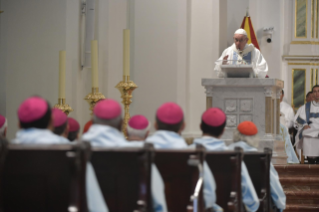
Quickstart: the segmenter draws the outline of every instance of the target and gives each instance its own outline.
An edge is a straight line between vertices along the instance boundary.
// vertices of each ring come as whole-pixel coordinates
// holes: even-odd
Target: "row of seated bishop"
[[[204,209],[204,203],[202,181],[202,174],[203,161],[205,160],[214,174],[217,187],[217,204],[222,207],[224,211],[245,211],[242,201],[241,182],[241,162],[244,161],[246,165],[260,201],[259,211],[272,211],[273,205],[271,204],[269,175],[270,170],[271,150],[267,149],[263,152],[244,152],[239,147],[234,151],[210,152],[198,145],[196,149],[178,150],[155,150],[151,144],[145,142],[144,147],[115,148],[96,147],[92,148],[88,142],[81,142],[73,144],[39,145],[9,144],[5,142],[0,145],[0,211],[88,211],[86,196],[85,175],[87,161],[91,161],[109,211],[123,212],[132,211],[137,212],[152,211],[151,188],[151,164],[155,163],[163,179],[165,186],[165,193],[168,211],[213,211],[213,209]]]

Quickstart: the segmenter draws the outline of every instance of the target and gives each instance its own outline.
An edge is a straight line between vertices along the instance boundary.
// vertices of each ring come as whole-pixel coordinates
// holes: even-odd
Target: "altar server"
[[[125,138],[121,132],[122,124],[122,110],[120,105],[117,101],[110,99],[106,99],[98,102],[95,106],[93,112],[93,125],[89,129],[87,133],[83,134],[82,139],[85,140],[90,141],[93,146],[120,147],[142,147],[144,143],[140,142],[128,142]],[[155,165],[152,165],[152,173],[151,188],[153,203],[153,211],[160,212],[166,212],[167,209],[164,191],[164,184],[162,180],[161,176]]]
[[[17,132],[16,137],[12,142],[14,143],[33,144],[64,144],[68,142],[66,139],[53,133],[50,129],[53,129],[53,125],[51,108],[48,102],[43,99],[39,97],[30,97],[23,102],[20,106],[18,110],[18,114],[20,130]],[[92,165],[89,162],[87,165],[86,180],[87,198],[89,211],[96,212],[104,212],[109,211],[105,203],[96,178]]]
[[[313,95],[312,91],[309,91],[306,95],[306,103],[313,101]],[[297,124],[296,126],[296,121],[300,114],[301,108],[301,106],[297,111],[295,116],[294,119],[294,126],[297,130],[298,126]]]
[[[233,39],[234,39],[234,44],[223,51],[221,57],[214,63],[216,64],[214,70],[220,78],[225,77],[221,71],[221,65],[226,64],[241,64],[252,65],[255,73],[259,78],[265,78],[268,71],[268,66],[266,61],[259,50],[255,48],[253,44],[247,44],[248,39],[246,31],[243,29],[239,29],[235,31]]]
[[[4,138],[6,137],[7,127],[7,120],[4,116],[0,115],[0,137],[4,137]]]
[[[253,122],[249,121],[245,121],[240,123],[234,131],[233,138],[234,143],[228,146],[230,150],[231,149],[235,149],[235,147],[239,147],[241,148],[246,152],[254,151],[258,151],[257,148],[259,144],[258,130],[256,126]],[[272,163],[270,163],[270,187],[271,197],[276,207],[282,211],[285,209],[286,203],[286,196],[279,180],[279,176]]]
[[[67,116],[62,110],[55,108],[52,109],[53,125],[54,129],[53,130],[54,134],[58,135],[65,139],[65,141],[69,141],[67,138],[69,132],[69,128]]]
[[[141,115],[136,115],[132,117],[131,117],[129,121],[127,126],[127,130],[128,140],[131,141],[145,141],[149,133],[150,128],[151,124],[145,116]]]
[[[281,119],[281,123],[287,127],[288,130],[294,126],[294,119],[295,115],[293,109],[287,102],[283,101],[284,96],[284,92],[282,89],[280,99],[280,109]]]
[[[69,117],[68,119],[68,123],[69,127],[68,137],[67,137],[69,141],[73,141],[78,139],[79,134],[80,126],[78,122],[78,121],[73,118]]]
[[[315,85],[312,89],[313,97],[313,101],[309,102],[308,102],[304,105],[300,107],[300,113],[296,120],[295,124],[298,126],[298,132],[296,136],[296,144],[297,149],[301,149],[301,145],[299,145],[299,141],[301,140],[303,136],[315,137],[318,138],[319,136],[319,115],[318,117],[319,109],[319,85]],[[309,162],[314,163],[319,163],[319,162],[318,158],[315,158],[307,157]],[[314,146],[316,147],[311,147],[314,148],[319,148],[319,146]],[[312,161],[315,160],[317,161]]]
[[[224,131],[226,124],[226,115],[221,109],[217,108],[210,108],[203,113],[200,127],[203,133],[203,136],[194,140],[194,144],[202,144],[207,150],[212,151],[221,151],[228,150],[228,148],[224,142],[220,139]],[[256,211],[259,207],[259,200],[256,193],[253,185],[250,178],[248,171],[244,162],[242,162],[241,178],[242,194],[243,202],[247,211]]]
[[[159,107],[156,113],[156,118],[155,127],[157,131],[151,136],[146,139],[146,141],[153,144],[155,148],[160,149],[182,149],[189,148],[184,140],[181,136],[181,132],[185,129],[185,125],[183,112],[179,105],[169,102],[164,104]],[[223,210],[216,204],[216,192],[215,194],[216,186],[215,181],[213,176],[208,166],[205,161],[204,166],[204,190],[205,208],[214,208],[214,211],[219,211]]]

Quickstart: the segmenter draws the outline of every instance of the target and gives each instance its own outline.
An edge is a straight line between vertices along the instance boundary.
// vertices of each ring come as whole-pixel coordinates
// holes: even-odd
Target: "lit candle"
[[[91,63],[92,81],[92,87],[96,88],[99,87],[98,84],[98,49],[97,40],[92,40],[91,43]]]
[[[60,51],[59,54],[59,98],[61,98],[65,99],[65,71],[66,55],[66,51]]]
[[[124,29],[123,32],[123,75],[126,76],[130,76],[130,30],[128,29]]]

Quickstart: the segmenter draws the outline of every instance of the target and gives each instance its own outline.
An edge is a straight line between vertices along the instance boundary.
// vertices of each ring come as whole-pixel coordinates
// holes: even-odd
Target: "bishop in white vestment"
[[[114,100],[110,99],[106,99],[98,102],[94,108],[93,113],[93,124],[86,133],[82,135],[82,140],[89,141],[93,146],[116,147],[143,147],[144,144],[141,142],[128,142],[120,131],[122,123],[122,112],[120,104]],[[153,212],[167,212],[166,201],[164,191],[164,184],[160,174],[156,166],[153,164],[151,167],[151,194],[153,202]]]
[[[232,65],[239,64],[252,65],[255,73],[258,78],[264,78],[267,74],[268,70],[268,66],[266,61],[260,51],[256,48],[255,48],[253,44],[247,44],[248,39],[246,31],[243,29],[238,29],[234,34],[234,44],[223,51],[221,57],[215,62],[215,66],[214,70],[221,79],[225,75],[221,71],[221,65],[226,64]]]

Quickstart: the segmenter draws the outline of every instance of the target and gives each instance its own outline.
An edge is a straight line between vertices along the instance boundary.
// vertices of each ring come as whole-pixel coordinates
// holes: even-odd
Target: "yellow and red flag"
[[[260,50],[259,46],[254,30],[251,20],[251,19],[248,14],[244,17],[244,19],[243,20],[240,28],[244,29],[247,33],[247,35],[249,39],[247,43],[248,44],[252,43],[256,48]]]

